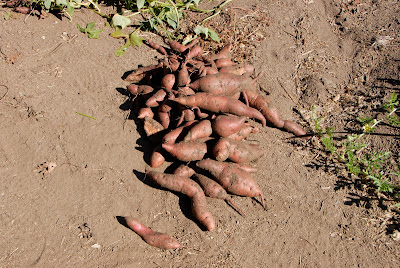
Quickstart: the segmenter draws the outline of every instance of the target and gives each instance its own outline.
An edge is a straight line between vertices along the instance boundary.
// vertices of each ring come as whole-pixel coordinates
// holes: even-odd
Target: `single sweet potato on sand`
[[[152,246],[162,249],[167,250],[180,248],[184,247],[181,244],[169,236],[163,233],[156,232],[152,230],[140,222],[136,219],[132,217],[121,217],[127,226],[140,236],[146,243]]]
[[[145,173],[148,178],[153,182],[160,186],[165,188],[169,190],[179,192],[186,195],[191,199],[192,203],[192,212],[194,217],[210,231],[215,230],[215,222],[212,214],[208,211],[206,202],[206,198],[204,193],[202,189],[197,183],[190,179],[186,177],[170,174],[161,173],[156,171],[153,171],[146,169]]]

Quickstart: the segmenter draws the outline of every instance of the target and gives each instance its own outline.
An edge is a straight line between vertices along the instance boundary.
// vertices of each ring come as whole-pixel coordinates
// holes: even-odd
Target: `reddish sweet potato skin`
[[[163,233],[156,232],[152,230],[140,222],[136,219],[131,217],[124,217],[126,225],[136,233],[148,244],[155,247],[166,250],[182,248],[181,244],[167,235]]]
[[[195,171],[193,169],[186,165],[181,164],[179,167],[174,170],[173,174],[189,178],[195,174]]]
[[[170,92],[171,92],[175,84],[176,79],[174,74],[167,74],[162,77],[160,84],[161,82],[161,87],[165,89],[165,91]]]
[[[192,126],[183,140],[186,141],[191,141],[196,140],[202,138],[208,137],[212,134],[212,130],[211,123],[209,120],[203,120],[197,123]]]
[[[206,202],[206,198],[204,193],[200,186],[194,181],[186,177],[170,174],[161,173],[156,171],[153,171],[146,169],[146,176],[153,182],[160,186],[173,191],[179,192],[186,195],[191,199],[192,211],[195,218],[206,227],[209,232],[215,229],[215,222],[212,214],[208,211]]]
[[[256,182],[250,174],[244,170],[232,164],[224,162],[221,162],[209,159],[204,159],[197,162],[196,166],[205,170],[209,171],[214,178],[224,189],[233,194],[245,196],[250,197],[255,197],[260,196],[262,204],[265,207],[262,191],[261,190]]]
[[[241,141],[237,141],[226,138],[222,138],[217,141],[218,142],[214,145],[213,150],[214,157],[219,161],[224,161],[228,159],[236,163],[241,163],[250,162],[255,160],[261,157],[264,153],[264,151],[256,145],[252,144],[245,143]]]
[[[202,77],[189,84],[192,89],[216,95],[221,95],[230,96],[240,91],[245,90],[255,90],[255,84],[253,80],[250,76],[237,75],[229,73],[216,73],[218,74],[213,74]]]
[[[212,112],[219,113],[228,113],[240,116],[245,116],[259,120],[264,127],[266,125],[266,121],[264,116],[257,110],[253,108],[247,106],[243,103],[241,101],[224,96],[217,96],[210,94],[201,92],[190,96],[175,98],[173,101],[177,102],[183,105],[202,108]]]
[[[187,162],[199,160],[203,159],[205,155],[207,152],[207,147],[206,143],[197,141],[188,141],[184,142],[180,142],[175,144],[162,144],[162,148],[163,148],[173,156],[179,160]]]
[[[227,138],[238,141],[246,139],[251,133],[257,133],[260,131],[259,128],[252,126],[248,123],[246,123],[239,131],[228,136],[227,137]]]
[[[212,128],[214,132],[218,135],[222,137],[226,137],[237,132],[244,126],[246,119],[247,118],[243,116],[241,117],[229,115],[217,115],[212,121]]]
[[[150,157],[150,165],[152,168],[156,168],[159,167],[165,162],[165,158],[162,153],[163,153],[163,151],[160,145],[155,148]]]
[[[255,92],[250,90],[243,91],[247,96],[249,103],[250,106],[260,111],[263,115],[268,123],[269,123],[273,126],[278,128],[282,128],[284,125],[284,120],[282,120],[276,108],[272,106],[272,104],[262,97],[262,96]]]

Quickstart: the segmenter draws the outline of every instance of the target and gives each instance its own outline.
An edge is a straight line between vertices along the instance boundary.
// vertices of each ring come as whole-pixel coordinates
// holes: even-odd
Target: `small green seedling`
[[[81,27],[78,23],[77,25],[78,29],[83,33],[86,33],[90,39],[98,39],[100,38],[100,34],[103,30],[104,29],[99,29],[95,30],[94,27],[95,27],[95,23],[93,22],[91,22],[86,25],[86,28]]]

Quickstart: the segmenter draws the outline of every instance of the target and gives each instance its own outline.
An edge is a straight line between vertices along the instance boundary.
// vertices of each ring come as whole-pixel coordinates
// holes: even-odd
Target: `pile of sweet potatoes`
[[[280,117],[277,110],[267,98],[259,93],[254,75],[254,66],[234,63],[231,58],[231,45],[225,47],[215,54],[204,54],[196,39],[186,46],[174,41],[169,41],[169,47],[165,47],[148,40],[147,44],[166,57],[157,64],[139,68],[127,74],[125,80],[132,83],[126,87],[133,99],[132,113],[141,121],[146,135],[154,145],[149,161],[150,168],[146,168],[146,177],[159,186],[186,195],[190,198],[194,217],[209,231],[215,229],[215,221],[207,207],[206,196],[225,200],[229,204],[240,214],[245,214],[233,203],[229,194],[251,197],[260,197],[261,203],[265,208],[263,194],[252,174],[257,170],[249,164],[263,155],[263,150],[258,145],[248,141],[249,135],[261,131],[256,122],[263,127],[267,125],[291,132],[299,136],[306,134],[304,130],[296,124]],[[162,166],[166,162],[172,162],[177,168],[167,173],[157,171],[154,169]]]

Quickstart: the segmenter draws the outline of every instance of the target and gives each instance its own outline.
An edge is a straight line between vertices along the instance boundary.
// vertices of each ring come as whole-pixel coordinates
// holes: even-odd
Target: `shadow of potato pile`
[[[230,45],[224,47],[217,53],[205,57],[197,39],[193,39],[187,46],[174,41],[168,41],[169,48],[154,43],[149,39],[146,44],[155,49],[165,57],[156,64],[142,67],[125,73],[122,78],[131,84],[126,89],[118,89],[120,93],[129,96],[129,100],[119,107],[124,110],[130,110],[129,119],[135,120],[141,137],[138,141],[139,149],[144,152],[144,158],[150,167],[146,168],[145,174],[136,171],[138,177],[150,179],[152,185],[185,195],[191,199],[191,213],[198,223],[207,230],[212,231],[215,227],[214,218],[207,209],[206,196],[224,200],[241,215],[245,214],[231,200],[230,194],[255,198],[260,197],[259,203],[265,208],[263,193],[252,175],[258,170],[250,165],[264,154],[263,149],[247,139],[252,133],[256,133],[268,125],[306,138],[306,132],[295,123],[281,118],[276,108],[257,88],[257,77],[253,66],[244,64],[235,64],[231,59]],[[156,171],[167,162],[172,163],[164,172]]]

